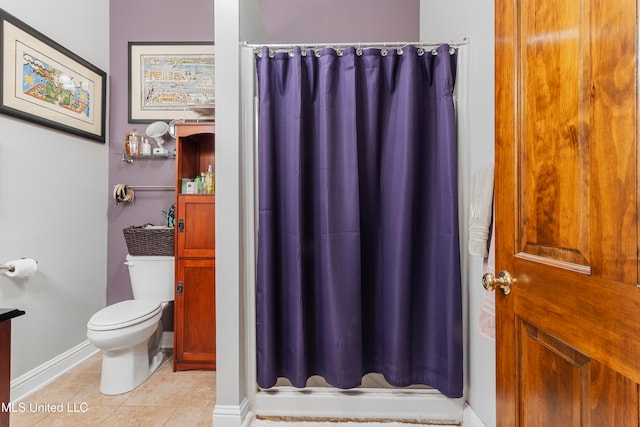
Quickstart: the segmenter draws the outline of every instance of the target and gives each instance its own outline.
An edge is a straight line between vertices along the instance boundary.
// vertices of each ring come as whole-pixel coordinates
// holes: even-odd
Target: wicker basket
[[[129,254],[133,256],[174,256],[174,228],[146,228],[143,226],[132,226],[122,230],[124,235]]]

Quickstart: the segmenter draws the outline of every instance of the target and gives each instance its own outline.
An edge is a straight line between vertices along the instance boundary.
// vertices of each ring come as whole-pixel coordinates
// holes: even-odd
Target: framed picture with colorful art
[[[129,123],[148,123],[159,121],[213,119],[215,107],[215,94],[214,75],[215,71],[214,42],[129,42]]]
[[[6,114],[38,124],[100,142],[105,142],[106,92],[106,73],[0,8],[0,113]]]

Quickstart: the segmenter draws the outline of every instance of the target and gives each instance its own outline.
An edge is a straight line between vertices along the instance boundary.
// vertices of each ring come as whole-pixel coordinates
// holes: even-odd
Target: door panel
[[[179,259],[176,266],[176,295],[175,299],[174,370],[203,369],[215,369],[216,365],[215,278],[215,260],[205,259]]]
[[[521,424],[528,426],[551,426],[555,425],[572,426],[638,426],[638,390],[635,383],[602,364],[588,357],[526,322],[520,322],[519,329],[522,373],[519,388],[521,399],[528,403],[522,407]],[[557,420],[563,420],[560,425]]]
[[[638,385],[640,381],[640,289],[638,285],[637,110],[637,9],[635,0],[571,0],[560,2],[545,0],[497,0],[495,4],[496,21],[496,161],[495,176],[496,216],[496,270],[508,270],[515,281],[510,295],[496,294],[497,324],[497,419],[500,426],[573,426],[638,425]]]
[[[193,195],[189,196],[181,195],[178,199],[178,207],[177,212],[179,213],[177,238],[176,243],[176,253],[180,254],[180,258],[193,257],[215,258],[215,197],[208,195]]]
[[[589,146],[587,100],[582,100],[588,80],[584,70],[589,61],[588,51],[580,56],[579,36],[586,31],[580,15],[585,0],[570,0],[561,4],[548,4],[549,0],[528,0],[521,2],[521,48],[518,60],[521,64],[522,107],[519,113],[520,130],[518,152],[522,166],[519,171],[520,196],[518,209],[521,213],[518,236],[520,252],[544,258],[546,262],[558,261],[574,265],[565,267],[588,271],[589,234],[588,223],[576,220],[582,212],[588,212],[588,152]]]
[[[520,388],[522,399],[528,403],[523,407],[522,420],[524,425],[536,426],[549,426],[556,425],[555,420],[564,420],[563,426],[581,426],[581,421],[584,417],[584,412],[588,410],[587,401],[587,391],[584,386],[588,382],[589,370],[589,359],[580,353],[530,324],[520,322],[520,348],[522,372]]]

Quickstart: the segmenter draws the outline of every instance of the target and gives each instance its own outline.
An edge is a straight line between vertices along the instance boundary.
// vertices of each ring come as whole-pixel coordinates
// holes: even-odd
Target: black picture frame
[[[0,8],[0,113],[16,117],[41,125],[104,143],[106,131],[106,73],[4,10]]]

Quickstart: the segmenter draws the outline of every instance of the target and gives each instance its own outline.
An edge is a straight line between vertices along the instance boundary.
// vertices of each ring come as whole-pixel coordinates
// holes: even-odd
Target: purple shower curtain
[[[257,281],[257,374],[259,387],[271,388],[279,377],[286,377],[295,387],[304,387],[309,376],[320,375],[334,388],[357,388],[366,373],[381,373],[392,386],[430,385],[451,398],[463,395],[462,308],[457,199],[457,159],[456,120],[452,96],[458,52],[443,44],[434,53],[411,46],[399,50],[347,48],[341,51],[326,47],[318,52],[296,48],[289,52],[270,53],[266,47],[256,56],[259,88],[259,223]]]

